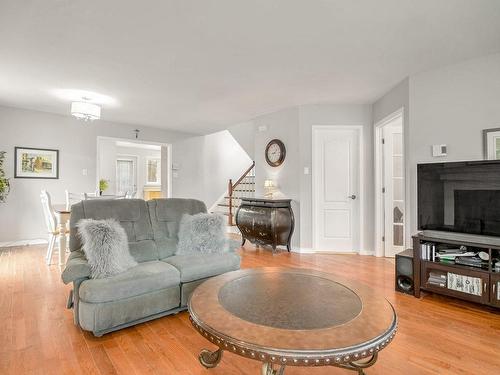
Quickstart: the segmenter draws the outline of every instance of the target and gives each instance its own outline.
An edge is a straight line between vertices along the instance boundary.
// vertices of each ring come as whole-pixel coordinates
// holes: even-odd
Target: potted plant
[[[100,179],[99,182],[99,190],[101,196],[105,190],[109,187],[109,180],[104,179]]]
[[[4,203],[6,201],[8,193],[10,192],[10,186],[9,179],[5,177],[5,173],[3,167],[5,156],[6,151],[0,151],[0,203]]]

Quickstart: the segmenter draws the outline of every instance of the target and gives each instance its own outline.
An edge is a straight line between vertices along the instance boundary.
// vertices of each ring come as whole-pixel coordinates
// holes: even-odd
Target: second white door
[[[360,245],[360,128],[337,128],[333,127],[318,127],[313,129],[313,209],[314,225],[313,229],[314,241],[314,251],[359,251]]]

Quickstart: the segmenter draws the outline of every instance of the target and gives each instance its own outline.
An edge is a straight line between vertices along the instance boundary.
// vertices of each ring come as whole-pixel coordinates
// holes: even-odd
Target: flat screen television
[[[500,160],[488,161],[454,162],[417,164],[418,198],[418,230],[428,230],[454,232],[500,237]]]

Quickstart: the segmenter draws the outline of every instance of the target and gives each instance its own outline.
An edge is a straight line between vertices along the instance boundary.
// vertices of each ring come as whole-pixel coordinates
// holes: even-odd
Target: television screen
[[[446,231],[495,236],[500,236],[500,160],[490,161],[458,162],[419,164],[417,168],[418,194],[418,226],[420,230],[431,230]]]

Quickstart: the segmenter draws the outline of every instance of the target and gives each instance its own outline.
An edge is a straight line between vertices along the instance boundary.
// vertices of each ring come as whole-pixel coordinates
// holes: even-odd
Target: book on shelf
[[[460,256],[455,258],[455,264],[469,266],[479,268],[483,268],[487,269],[488,267],[488,261],[483,260],[478,257],[464,257]]]
[[[439,250],[438,254],[435,255],[440,258],[450,259],[454,259],[457,257],[472,257],[476,255],[478,253],[474,252],[463,252],[445,253],[441,253]]]
[[[428,242],[423,242],[425,243],[421,243],[421,258],[424,260],[428,260],[435,261],[436,251],[436,244]]]
[[[444,273],[436,271],[433,271],[429,272],[429,277],[435,279],[442,279],[446,280],[447,276],[446,273]]]

